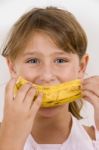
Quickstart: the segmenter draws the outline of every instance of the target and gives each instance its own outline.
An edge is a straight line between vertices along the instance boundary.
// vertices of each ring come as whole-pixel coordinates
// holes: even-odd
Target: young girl
[[[84,75],[88,61],[88,55],[86,54],[87,42],[86,36],[82,28],[75,18],[70,12],[60,9],[52,7],[48,7],[44,9],[42,8],[37,8],[33,9],[22,16],[16,23],[13,27],[11,33],[3,51],[2,54],[6,58],[12,78],[7,85],[5,94],[5,98],[4,117],[0,129],[0,150],[99,150],[99,76],[94,76],[84,80]],[[84,100],[79,100],[54,107],[50,108],[44,108],[40,107],[42,100],[42,93],[40,93],[33,103],[33,97],[35,96],[36,90],[32,85],[32,83],[45,86],[57,85],[61,83],[67,82],[76,79],[80,79],[82,83],[82,90],[83,98],[92,104],[94,108],[94,113],[95,127],[89,127],[80,125],[79,121],[82,117],[80,115],[80,110],[82,106],[82,101]],[[14,89],[17,79],[20,76],[29,81],[29,82],[22,86],[14,98]]]

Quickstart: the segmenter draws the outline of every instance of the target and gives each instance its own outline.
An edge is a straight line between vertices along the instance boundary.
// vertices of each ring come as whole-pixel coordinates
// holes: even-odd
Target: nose
[[[57,83],[57,79],[54,73],[53,66],[49,65],[44,65],[42,71],[40,73],[39,80],[39,84],[46,85],[52,85],[56,83]]]

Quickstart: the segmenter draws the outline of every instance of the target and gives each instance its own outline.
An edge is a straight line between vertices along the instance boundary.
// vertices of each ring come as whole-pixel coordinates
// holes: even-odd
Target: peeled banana
[[[81,86],[81,81],[77,79],[75,80],[74,80],[63,83],[51,86],[45,86],[33,84],[33,87],[36,87],[37,91],[35,97],[37,97],[40,91],[40,94],[42,91],[43,95],[42,103],[41,107],[55,107],[55,106],[64,104],[68,102],[72,102],[73,101],[81,98],[82,97]],[[19,77],[16,83],[14,91],[14,95],[16,95],[21,86],[28,82],[28,81],[24,79],[21,77]],[[34,98],[33,100],[35,100]]]

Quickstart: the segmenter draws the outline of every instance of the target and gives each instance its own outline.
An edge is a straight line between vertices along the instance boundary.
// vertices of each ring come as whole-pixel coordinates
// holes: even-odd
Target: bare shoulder
[[[89,136],[92,140],[95,140],[96,139],[95,135],[95,131],[93,126],[88,127],[90,126],[83,126]]]

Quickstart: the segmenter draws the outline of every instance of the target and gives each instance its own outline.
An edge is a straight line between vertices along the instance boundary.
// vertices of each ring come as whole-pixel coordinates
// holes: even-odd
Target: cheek
[[[60,75],[60,77],[63,83],[65,81],[73,80],[77,79],[79,74],[79,66],[76,65],[74,66],[75,65],[71,66],[65,69],[61,70],[61,73],[59,73]]]
[[[34,69],[31,67],[29,67],[25,65],[18,65],[16,68],[17,76],[21,76],[27,80],[32,82],[37,76],[38,75],[38,71]]]
[[[26,68],[25,71],[24,69],[22,73],[21,71],[21,76],[27,80],[32,82],[35,77],[36,77],[36,73],[32,71],[28,70],[30,71],[27,70],[26,72]]]

